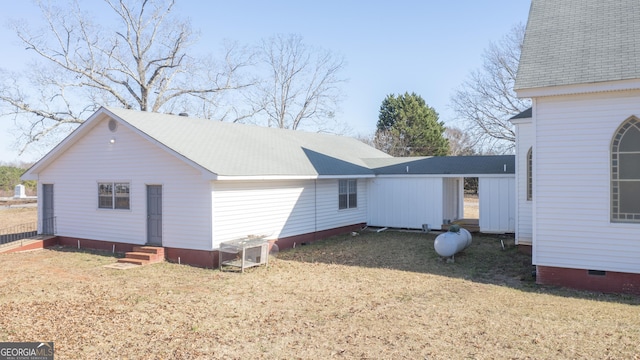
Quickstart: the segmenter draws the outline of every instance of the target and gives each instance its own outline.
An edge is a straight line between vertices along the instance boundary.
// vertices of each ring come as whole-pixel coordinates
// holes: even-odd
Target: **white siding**
[[[640,115],[640,91],[626,91],[577,96],[562,96],[536,99],[535,133],[536,137],[534,163],[536,178],[534,182],[534,262],[538,265],[640,273],[640,224],[610,223],[610,141],[617,127],[631,115]]]
[[[375,226],[421,229],[423,224],[428,224],[433,229],[440,229],[443,221],[443,180],[439,177],[430,178],[418,177],[381,177],[370,181],[369,195],[369,212],[368,225]]]
[[[99,240],[140,244],[146,243],[146,184],[163,185],[163,246],[196,249],[211,249],[209,182],[204,180],[199,172],[123,126],[119,126],[116,133],[109,132],[106,121],[102,121],[55,161],[39,174],[39,183],[54,183],[54,203],[58,235]],[[130,210],[118,210],[98,209],[97,183],[103,181],[130,182]],[[115,144],[109,143],[115,137]]]
[[[338,180],[317,180],[317,231],[326,230],[338,227],[367,222],[367,216],[369,204],[368,195],[370,180],[366,179],[360,179],[357,186],[358,194],[358,200],[357,208],[338,210]]]
[[[490,233],[502,233],[515,231],[515,177],[503,178],[481,178],[479,180],[479,224],[481,232]]]
[[[358,180],[358,199],[357,208],[338,210],[338,179],[331,180],[284,180],[262,181],[217,181],[212,184],[214,247],[218,247],[220,242],[250,235],[266,235],[271,239],[281,238],[298,235],[366,222],[367,204],[367,180]]]
[[[516,244],[522,244],[531,245],[532,237],[532,223],[533,219],[532,208],[532,200],[527,200],[527,155],[529,150],[533,145],[533,125],[529,122],[521,122],[516,125],[516,197],[517,201],[516,216]]]

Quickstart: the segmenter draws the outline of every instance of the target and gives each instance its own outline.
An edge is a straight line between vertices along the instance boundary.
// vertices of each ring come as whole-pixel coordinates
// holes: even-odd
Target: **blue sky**
[[[413,92],[422,96],[430,107],[435,108],[446,125],[456,125],[454,114],[449,107],[449,100],[455,89],[459,87],[472,71],[481,67],[483,50],[492,42],[498,41],[517,23],[526,23],[530,0],[451,0],[443,1],[427,0],[365,1],[329,0],[317,1],[255,0],[211,1],[177,0],[176,10],[179,15],[191,19],[192,27],[200,32],[197,50],[215,52],[225,38],[244,44],[254,44],[262,38],[279,33],[293,33],[301,35],[307,44],[328,49],[344,57],[347,64],[342,75],[349,80],[343,88],[346,97],[337,116],[352,129],[352,135],[374,133],[380,105],[386,95]],[[29,58],[29,53],[16,42],[15,34],[5,26],[0,29],[0,45],[4,55],[0,59],[0,68],[20,71]],[[37,160],[43,153],[35,152],[18,157],[13,146],[13,120],[0,117],[0,162]],[[0,24],[5,25],[9,19],[24,19],[34,27],[40,27],[38,11],[32,2],[16,2],[3,5]],[[84,6],[94,6],[97,0],[84,0]]]

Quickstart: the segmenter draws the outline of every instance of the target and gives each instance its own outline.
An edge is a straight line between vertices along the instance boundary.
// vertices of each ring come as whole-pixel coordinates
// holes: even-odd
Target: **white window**
[[[98,207],[102,209],[130,209],[130,187],[129,183],[119,182],[121,183],[113,182],[102,182],[98,184]]]
[[[628,119],[619,127],[612,140],[611,145],[611,221],[616,222],[635,222],[640,223],[640,119],[633,116]]]
[[[353,179],[346,180],[339,180],[339,209],[357,208],[357,180]]]

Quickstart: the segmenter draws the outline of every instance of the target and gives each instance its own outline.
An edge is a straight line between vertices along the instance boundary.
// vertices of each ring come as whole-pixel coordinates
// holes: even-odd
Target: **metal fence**
[[[38,235],[38,222],[32,222],[1,229],[0,230],[0,245],[2,245],[29,238]],[[56,217],[42,220],[42,235],[54,235],[56,231]]]

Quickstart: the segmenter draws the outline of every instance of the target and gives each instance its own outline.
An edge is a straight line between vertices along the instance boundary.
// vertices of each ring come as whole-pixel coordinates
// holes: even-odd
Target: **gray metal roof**
[[[384,159],[366,159],[367,164],[372,167],[375,173],[379,175],[414,174],[431,174],[472,175],[495,174],[515,174],[515,155],[497,155],[495,156],[451,156],[429,157],[396,158]]]
[[[516,90],[533,88],[592,83],[640,78],[640,0],[532,0],[520,62],[515,86]]]
[[[111,108],[107,108],[109,113],[177,153],[213,173],[222,176],[290,176],[345,175],[353,176],[364,175],[374,175],[363,159],[367,158],[389,158],[390,156],[353,138],[327,134],[269,128],[172,115]]]

